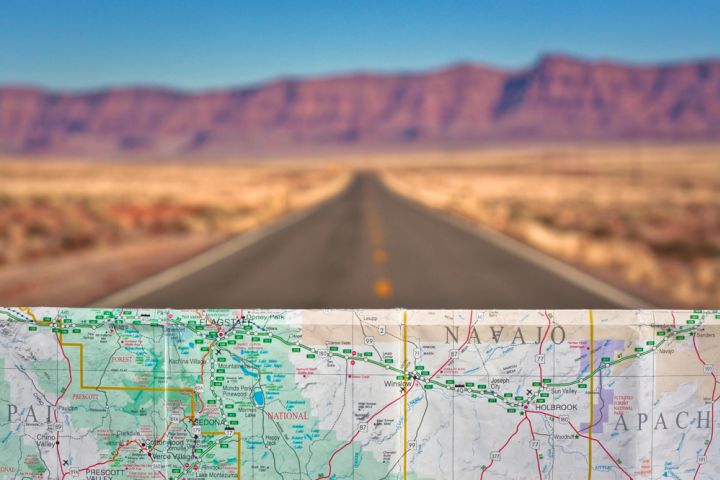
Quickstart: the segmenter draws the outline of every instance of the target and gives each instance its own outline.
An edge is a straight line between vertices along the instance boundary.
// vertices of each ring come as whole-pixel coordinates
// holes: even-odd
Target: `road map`
[[[720,398],[716,368],[720,363],[720,315],[717,311],[619,310],[227,310],[0,308],[0,359],[4,373],[0,383],[0,478],[25,479],[374,479],[720,479],[717,403]]]

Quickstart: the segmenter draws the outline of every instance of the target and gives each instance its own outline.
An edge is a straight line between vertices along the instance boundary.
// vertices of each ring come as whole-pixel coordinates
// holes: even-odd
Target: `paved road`
[[[336,308],[340,307],[475,308],[586,308],[618,307],[622,302],[588,279],[551,261],[545,266],[542,254],[537,262],[534,254],[505,248],[502,243],[447,220],[389,192],[375,175],[360,174],[343,194],[303,218],[193,273],[168,281],[166,277],[161,288],[142,287],[133,294],[107,299],[113,302],[121,301],[130,306],[188,308],[218,307]]]

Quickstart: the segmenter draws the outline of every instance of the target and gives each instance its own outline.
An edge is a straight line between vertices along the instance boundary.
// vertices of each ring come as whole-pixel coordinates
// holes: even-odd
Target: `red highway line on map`
[[[542,480],[542,474],[540,462],[539,453],[537,449],[535,449],[535,454],[537,465],[539,477],[539,480]],[[527,421],[528,419],[528,424],[532,438],[532,441],[536,439],[533,427],[530,419],[526,414]]]
[[[710,372],[713,379],[713,389],[711,395],[711,433],[703,455],[706,456],[714,437],[714,423],[715,403],[717,399],[715,395],[717,388],[717,377],[714,372]],[[707,365],[701,355],[696,342],[697,331],[692,336],[694,349],[698,359],[703,365]],[[695,480],[701,468],[702,464],[698,464],[693,477],[693,480]]]
[[[65,352],[61,340],[60,342],[59,334],[56,333],[56,338],[62,354],[68,365],[69,377],[69,381],[67,385],[63,391],[58,397],[55,403],[55,408],[54,415],[55,421],[57,424],[58,420],[57,409],[60,401],[65,395],[69,389],[73,381],[72,370],[70,361]],[[56,451],[58,459],[58,463],[60,470],[64,478],[65,474],[62,459],[60,452],[60,444],[59,440],[60,436],[59,430],[56,434]]]
[[[509,436],[505,442],[498,451],[500,453],[506,448],[512,439],[519,431],[520,426],[526,421],[528,420],[528,416],[524,416],[516,426],[514,432]],[[490,468],[494,463],[492,459],[488,466],[482,470],[480,478],[482,480],[484,475]]]
[[[205,363],[213,348],[217,342],[215,339],[209,346],[208,350],[203,357],[201,361],[200,383],[204,385],[204,371]],[[197,414],[198,415],[202,414],[205,408],[205,404],[200,394],[196,392],[196,397],[200,403],[201,407]],[[182,419],[184,420],[190,418],[192,416],[187,416]],[[195,415],[195,412],[192,412],[193,416]]]
[[[544,314],[548,321],[546,329],[538,348],[538,355],[541,355],[544,342],[546,339],[551,326],[551,320],[546,310],[545,309]],[[540,378],[540,382],[542,386],[543,380],[543,371],[542,364],[538,363]]]
[[[318,477],[316,480],[320,480],[330,478],[332,475],[332,461],[335,456],[352,443],[355,439],[361,432],[359,429],[347,442],[333,452],[327,464],[329,468],[328,474],[323,476]],[[416,379],[413,379],[413,383],[411,385],[403,394],[384,406],[384,407],[370,417],[367,421],[368,424],[375,418],[392,405],[398,401],[402,399],[409,394],[409,393],[416,384]]]
[[[205,362],[207,358],[211,352],[214,346],[220,338],[218,335],[218,339],[214,340],[209,346],[208,350],[203,357],[201,361],[200,383],[203,384],[204,382],[204,370]],[[202,319],[204,319],[215,326],[219,334],[222,332],[220,325],[215,324],[209,316],[203,317],[200,311],[196,310],[197,315]],[[198,415],[203,413],[205,408],[205,404],[200,395],[197,393],[197,398],[201,405]],[[241,310],[241,319],[244,315],[243,310]],[[190,417],[185,417],[184,420]]]
[[[608,456],[613,462],[629,479],[633,480],[633,478],[615,459],[610,453],[604,445],[598,439],[593,437],[589,437],[580,432],[570,421],[568,424],[575,432],[579,436],[597,443],[605,452]],[[540,411],[530,410],[526,410],[526,414],[530,413],[543,415],[548,416],[555,419],[559,419],[560,417],[546,412]]]
[[[321,480],[329,478],[332,474],[332,466],[331,464],[333,459],[338,453],[351,444],[359,434],[359,429],[350,439],[350,440],[334,451],[331,456],[327,464],[329,468],[329,471],[327,475],[318,477],[316,480]],[[412,389],[416,384],[417,379],[413,377],[413,383],[403,394],[386,405],[380,410],[368,419],[368,423],[393,404],[407,396]],[[462,350],[468,343],[471,335],[472,328],[473,310],[470,310],[470,319],[467,336],[463,344],[458,349],[458,351]],[[430,381],[434,377],[449,363],[453,360],[450,356],[429,378]]]
[[[169,431],[173,422],[170,422],[165,429],[161,436],[156,440],[151,448],[147,449],[140,443],[136,440],[132,440],[119,444],[112,457],[106,461],[98,462],[87,467],[77,470],[80,472],[87,471],[93,468],[111,463],[116,460],[122,449],[133,444],[137,445],[141,451],[147,452],[153,462],[152,453],[155,449],[162,441]],[[60,401],[68,391],[73,380],[70,360],[65,353],[62,343],[56,333],[56,337],[62,353],[68,365],[69,373],[69,382],[65,389],[55,402],[56,411],[55,412],[55,421],[58,422],[57,413],[57,407]],[[56,435],[56,443],[58,459],[63,480],[70,472],[65,472],[62,465],[62,461],[59,449],[59,431]],[[204,357],[201,363],[201,382],[203,381],[204,367],[205,361],[215,343],[213,342]],[[199,393],[197,397],[202,406],[198,413],[202,413],[205,405]],[[371,419],[378,415],[384,410],[398,400],[395,400],[374,415]],[[162,478],[166,478],[163,472],[158,471]],[[219,333],[221,330],[220,325],[215,325]],[[241,310],[241,318],[243,314]],[[196,311],[199,315],[201,313]],[[184,417],[186,419],[191,417]],[[410,390],[409,388],[406,395]]]
[[[108,464],[116,460],[119,455],[121,450],[126,447],[134,443],[140,447],[140,444],[135,440],[130,440],[126,442],[119,444],[115,451],[113,455],[110,459],[93,464],[78,470],[78,471],[82,472],[83,471],[87,471],[93,468]],[[64,474],[63,477],[68,474]]]
[[[459,353],[469,342],[472,330],[473,320],[473,310],[470,310],[470,318],[467,335],[465,340],[461,346],[457,349]],[[447,366],[454,358],[450,357],[428,378],[431,380]]]
[[[57,399],[55,403],[55,410],[54,414],[55,420],[58,423],[57,410],[59,403],[69,389],[73,381],[72,370],[70,361],[64,351],[63,345],[59,338],[58,334],[56,334],[59,346],[64,358],[68,364],[69,376],[69,381],[66,387],[62,393]],[[113,462],[119,455],[121,449],[133,443],[137,444],[143,452],[147,450],[136,440],[132,440],[118,446],[112,458],[108,460],[94,464],[78,470],[79,472],[86,471],[92,468]],[[59,447],[59,431],[56,434],[56,448],[60,470],[63,480],[71,472],[65,472],[62,462]],[[159,444],[162,439],[154,444],[153,448],[146,451],[150,456],[151,460],[154,460],[151,454],[155,447]],[[172,421],[163,434],[163,438],[169,429],[172,423]],[[162,472],[157,472],[164,478],[166,478]]]
[[[146,451],[150,454],[154,448],[148,450],[143,447],[137,440],[131,440],[120,444],[116,449],[112,457],[106,461],[98,462],[87,467],[77,470],[80,472],[87,471],[94,468],[111,463],[117,459],[122,449],[131,445],[135,444],[139,447],[141,451]],[[155,471],[158,473],[165,479],[166,477],[162,471]],[[68,473],[64,473],[62,478],[64,479]],[[155,461],[152,456],[150,456],[151,460]]]

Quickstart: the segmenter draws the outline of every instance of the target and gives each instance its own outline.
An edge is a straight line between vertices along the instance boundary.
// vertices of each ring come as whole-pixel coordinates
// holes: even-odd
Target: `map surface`
[[[0,308],[0,478],[27,479],[329,479],[720,479],[720,449],[716,365],[720,364],[720,316],[717,311],[523,310],[223,310]]]

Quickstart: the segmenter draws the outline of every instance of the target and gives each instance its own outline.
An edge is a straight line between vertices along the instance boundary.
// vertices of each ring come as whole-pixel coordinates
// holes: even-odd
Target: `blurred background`
[[[115,2],[7,0],[0,8],[0,287],[0,305],[207,307],[396,307],[423,308],[718,307],[720,299],[720,4],[714,1],[482,2],[267,2],[135,1]]]

